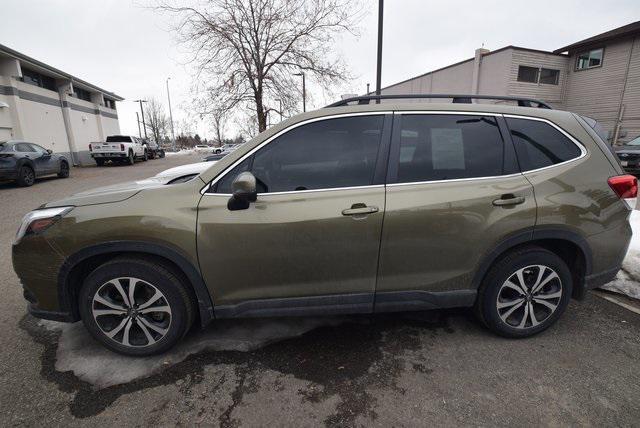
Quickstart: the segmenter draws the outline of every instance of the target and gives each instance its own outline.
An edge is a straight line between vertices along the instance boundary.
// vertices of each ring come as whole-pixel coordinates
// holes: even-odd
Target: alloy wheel
[[[554,313],[560,304],[563,291],[562,282],[557,272],[548,266],[540,265],[531,265],[517,270],[503,283],[498,293],[496,304],[497,311],[503,322],[513,328],[524,329],[535,327],[544,322]]]
[[[172,312],[166,297],[158,288],[146,281],[131,277],[121,277],[109,281],[99,287],[93,298],[91,307],[93,318],[104,335],[121,345],[133,347],[144,347],[152,345],[164,338],[169,331],[172,319]]]

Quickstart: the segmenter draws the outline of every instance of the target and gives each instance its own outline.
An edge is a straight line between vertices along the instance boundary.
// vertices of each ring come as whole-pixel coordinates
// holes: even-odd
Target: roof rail
[[[549,109],[553,108],[543,101],[531,98],[508,96],[478,95],[464,94],[399,94],[397,95],[368,95],[348,98],[338,101],[327,106],[324,108],[346,106],[350,103],[365,104],[369,104],[371,100],[400,99],[423,99],[446,98],[451,98],[453,103],[470,103],[475,99],[493,100],[516,101],[519,107],[535,107]]]

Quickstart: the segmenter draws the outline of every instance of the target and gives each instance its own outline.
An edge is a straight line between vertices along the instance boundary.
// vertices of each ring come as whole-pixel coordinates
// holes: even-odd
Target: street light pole
[[[279,102],[279,109],[280,121],[284,120],[283,119],[282,106],[282,100],[280,99],[276,100]]]
[[[370,83],[367,83],[366,86],[366,94],[369,95],[370,91]]]
[[[137,122],[139,133],[139,137],[142,138],[140,124],[140,120],[138,112],[136,111]]]
[[[378,26],[378,34],[377,57],[377,63],[376,86],[376,95],[381,95],[381,82],[382,60],[382,54],[383,32],[383,20],[384,0],[379,0]],[[375,102],[380,103],[379,99]]]
[[[303,106],[303,112],[306,112],[306,87],[305,74],[304,72],[300,72],[300,73],[293,74],[297,76],[302,76],[302,88]]]
[[[140,99],[138,100],[133,101],[135,102],[139,102],[142,117],[143,127],[144,131],[145,139],[147,139],[147,133],[145,120],[143,108],[143,103],[148,101]]]
[[[175,137],[173,120],[172,115],[171,101],[170,98],[169,85],[168,85],[170,77],[168,77],[166,81],[167,93],[169,109],[172,137],[172,147],[175,152],[175,144],[176,142]]]

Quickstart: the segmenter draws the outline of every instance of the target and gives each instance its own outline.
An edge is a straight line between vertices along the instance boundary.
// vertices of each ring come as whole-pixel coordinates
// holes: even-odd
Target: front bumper
[[[39,318],[61,321],[72,321],[72,317],[68,309],[61,306],[59,295],[58,276],[65,257],[57,250],[41,235],[33,235],[22,239],[19,243],[12,246],[12,257],[13,267],[22,285],[24,297],[28,302],[28,311],[33,315]]]

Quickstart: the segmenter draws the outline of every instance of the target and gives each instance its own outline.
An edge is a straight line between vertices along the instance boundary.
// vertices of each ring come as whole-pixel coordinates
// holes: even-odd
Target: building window
[[[559,77],[560,71],[552,69],[541,68],[540,70],[539,81],[541,84],[545,84],[558,85],[559,81]]]
[[[75,92],[75,97],[86,101],[91,101],[91,96],[90,92],[80,88],[74,88]]]
[[[560,71],[554,69],[538,68],[526,66],[519,66],[518,70],[518,74],[517,81],[523,82],[545,84],[558,85],[559,81],[559,77]]]
[[[116,108],[115,103],[115,101],[110,99],[105,99],[105,105],[107,108],[114,109]]]
[[[537,68],[525,66],[519,66],[518,71],[518,75],[517,80],[521,82],[538,83],[538,77],[539,69]]]
[[[596,49],[580,53],[577,57],[576,69],[580,70],[598,67],[602,66],[603,54],[603,48],[598,48],[600,49]]]
[[[55,81],[55,79],[49,76],[42,75],[42,74],[35,71],[23,68],[22,71],[23,76],[22,81],[25,83],[44,88],[49,90],[56,91],[57,87]]]

